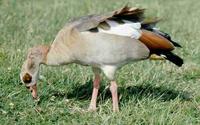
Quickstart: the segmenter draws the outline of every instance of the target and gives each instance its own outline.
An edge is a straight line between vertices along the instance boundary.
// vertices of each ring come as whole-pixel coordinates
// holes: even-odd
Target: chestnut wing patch
[[[152,51],[157,50],[172,51],[174,49],[174,45],[168,40],[160,35],[154,33],[150,31],[144,30],[142,30],[142,34],[140,38],[138,39],[143,43]]]

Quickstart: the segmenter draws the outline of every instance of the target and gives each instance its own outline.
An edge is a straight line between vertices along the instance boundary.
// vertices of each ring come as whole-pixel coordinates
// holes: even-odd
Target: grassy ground
[[[108,0],[87,0],[83,1],[77,0],[0,0],[0,124],[72,124],[120,124],[165,125],[179,125],[200,124],[200,52],[199,38],[200,30],[200,4],[199,0],[156,0],[152,1],[148,0]],[[50,44],[56,34],[69,19],[75,17],[88,14],[106,12],[120,7],[128,3],[133,6],[137,6],[147,8],[147,16],[154,16],[163,17],[164,21],[159,24],[160,28],[169,33],[178,41],[182,44],[183,48],[175,51],[184,58],[185,64],[181,69],[168,62],[164,62],[146,61],[128,65],[121,69],[117,74],[118,78],[120,99],[120,113],[113,113],[111,109],[111,98],[107,87],[108,83],[107,79],[103,78],[101,86],[101,92],[98,99],[98,111],[94,113],[83,112],[88,108],[92,87],[92,73],[90,67],[83,67],[76,65],[65,66],[56,68],[42,66],[41,79],[38,85],[40,98],[40,102],[33,102],[30,94],[23,85],[20,84],[19,75],[20,69],[28,48],[40,44]]]

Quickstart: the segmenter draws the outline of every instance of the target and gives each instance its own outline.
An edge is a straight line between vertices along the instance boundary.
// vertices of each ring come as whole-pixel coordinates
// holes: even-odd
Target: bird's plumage
[[[77,30],[83,32],[81,31],[86,31],[92,29],[96,27],[101,23],[108,19],[118,20],[119,19],[123,19],[133,21],[138,21],[142,20],[144,11],[144,9],[136,8],[131,8],[127,6],[124,7],[118,10],[110,12],[103,14],[95,14],[86,16],[76,19],[73,20],[66,24],[67,27],[73,27],[77,29]]]
[[[125,40],[122,39],[128,39],[124,37],[132,38],[133,43],[135,43],[134,41],[140,42],[146,46],[149,50],[150,54],[165,55],[168,51],[168,53],[172,51],[176,46],[180,47],[179,44],[171,40],[171,37],[167,34],[155,28],[155,26],[159,19],[147,20],[144,17],[144,9],[136,8],[131,8],[126,6],[118,10],[104,14],[98,15],[91,15],[79,18],[68,23],[66,25],[58,34],[54,41],[53,46],[57,46],[58,51],[62,50],[62,48],[66,48],[61,53],[65,54],[65,50],[67,51],[66,47],[62,46],[65,45],[69,48],[69,46],[74,49],[69,51],[72,53],[76,50],[77,45],[81,51],[84,46],[89,47],[86,49],[92,49],[92,45],[91,47],[88,43],[89,41],[97,46],[101,46],[102,48],[106,48],[111,52],[113,48],[118,47],[117,40],[113,37],[120,37],[122,38],[121,42],[126,44]],[[108,48],[108,45],[102,46],[103,42],[107,43],[111,43],[112,48]],[[88,41],[87,37],[91,37],[95,36],[94,38]],[[109,36],[113,35],[112,40],[108,40]],[[165,58],[174,63],[175,62],[170,60],[177,58],[175,57],[171,59]],[[86,37],[85,32],[91,32]],[[95,37],[98,38],[96,41],[99,41],[100,43],[95,42],[95,41]],[[100,35],[103,33],[107,34],[109,35]],[[83,54],[85,52],[79,51]],[[143,47],[139,48],[143,50]],[[174,55],[173,53],[170,57]],[[179,61],[180,63],[184,61]],[[112,43],[109,41],[113,41]]]
[[[172,53],[175,47],[181,47],[178,43],[174,42],[169,35],[159,30],[155,26],[159,19],[150,20],[146,20],[144,16],[144,9],[136,8],[131,8],[126,6],[118,10],[104,14],[98,15],[91,15],[87,16],[71,21],[64,26],[59,32],[50,47],[42,46],[32,48],[29,53],[26,60],[22,66],[22,70],[20,74],[20,78],[31,91],[34,98],[38,95],[36,93],[37,91],[36,84],[38,77],[39,68],[40,64],[53,65],[63,65],[71,63],[75,63],[83,65],[88,65],[93,67],[95,76],[93,93],[90,105],[90,107],[92,110],[96,108],[96,98],[98,93],[98,89],[100,78],[100,70],[103,71],[106,76],[111,82],[110,90],[111,90],[113,101],[113,110],[119,110],[118,105],[117,89],[117,85],[115,79],[115,74],[116,70],[128,63],[142,60],[150,58],[156,55],[155,57],[162,57],[162,59],[166,59],[178,66],[182,66],[183,60],[178,56]],[[29,66],[30,63],[33,66]]]

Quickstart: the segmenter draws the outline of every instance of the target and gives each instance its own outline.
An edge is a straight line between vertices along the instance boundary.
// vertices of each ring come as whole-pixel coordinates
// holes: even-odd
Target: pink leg
[[[115,81],[111,81],[110,89],[112,96],[113,110],[114,112],[118,112],[119,111],[118,98],[117,87],[117,83]]]
[[[97,98],[99,87],[100,79],[100,75],[99,74],[95,74],[95,78],[93,82],[93,90],[92,97],[89,108],[88,110],[91,111],[95,111],[96,110],[96,106]]]

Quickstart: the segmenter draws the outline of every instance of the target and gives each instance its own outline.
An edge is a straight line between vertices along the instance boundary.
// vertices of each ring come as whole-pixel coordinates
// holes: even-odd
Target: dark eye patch
[[[27,84],[31,82],[32,80],[31,74],[30,76],[27,72],[23,77],[23,82]]]

